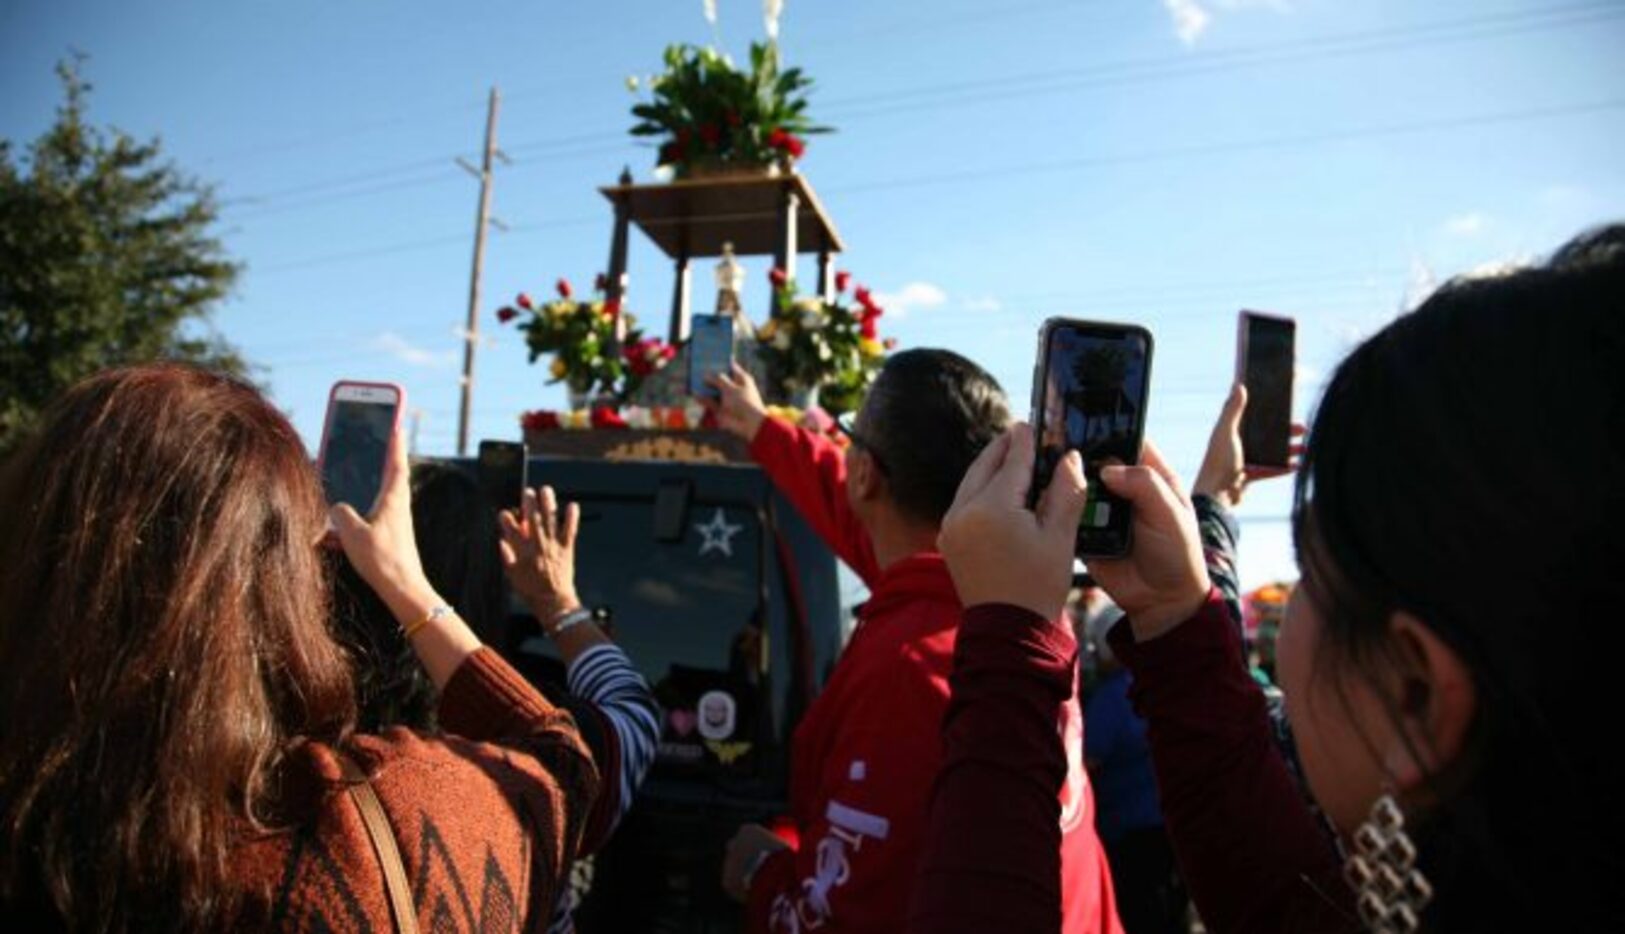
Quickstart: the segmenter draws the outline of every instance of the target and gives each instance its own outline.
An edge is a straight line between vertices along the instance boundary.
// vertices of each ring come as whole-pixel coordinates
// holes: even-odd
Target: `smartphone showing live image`
[[[1250,467],[1285,468],[1289,465],[1293,386],[1295,367],[1295,323],[1292,319],[1243,310],[1238,319],[1237,379],[1247,387],[1247,403],[1240,427],[1244,464]]]
[[[694,316],[688,350],[689,371],[688,376],[689,394],[697,398],[716,399],[720,393],[706,382],[711,376],[730,373],[733,362],[734,338],[734,319],[728,315],[707,314]]]
[[[1100,469],[1109,463],[1138,464],[1144,434],[1153,346],[1151,333],[1139,326],[1051,318],[1041,330],[1032,419],[1037,447],[1031,497],[1034,504],[1052,478],[1056,466],[1069,449],[1080,451],[1089,488],[1088,500],[1077,534],[1075,553],[1080,556],[1113,557],[1127,554],[1131,545],[1131,510],[1128,502],[1106,491],[1099,478]]]
[[[318,460],[319,470],[327,502],[331,505],[346,503],[364,517],[370,517],[375,510],[381,490],[390,441],[398,427],[405,400],[405,390],[395,384],[340,381],[331,390]]]
[[[523,443],[487,439],[479,442],[478,467],[479,484],[488,503],[496,511],[519,509],[527,482],[527,470],[528,450]]]

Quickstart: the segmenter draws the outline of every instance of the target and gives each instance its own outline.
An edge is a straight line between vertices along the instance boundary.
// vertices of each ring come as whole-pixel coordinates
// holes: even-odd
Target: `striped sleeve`
[[[611,827],[630,809],[634,794],[653,762],[659,739],[660,712],[646,681],[636,670],[623,650],[612,644],[600,644],[590,648],[575,659],[567,671],[567,688],[574,697],[588,702],[598,709],[608,723],[619,748],[618,775],[604,774],[603,783],[618,782],[618,806],[610,818]]]

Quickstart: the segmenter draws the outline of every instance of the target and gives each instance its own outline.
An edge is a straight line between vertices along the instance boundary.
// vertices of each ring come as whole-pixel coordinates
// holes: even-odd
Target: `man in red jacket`
[[[751,442],[752,455],[830,547],[867,585],[872,595],[831,677],[795,732],[791,758],[790,803],[798,842],[793,846],[760,825],[744,825],[729,845],[723,871],[723,887],[746,904],[747,930],[754,932],[902,931],[916,881],[932,784],[942,758],[941,731],[962,607],[936,544],[940,523],[968,466],[1011,420],[999,385],[974,363],[944,350],[916,350],[894,355],[878,378],[856,423],[842,425],[852,443],[845,450],[826,438],[769,417],[752,378],[741,368],[717,378],[720,424]],[[1055,878],[1031,879],[1030,898],[1053,905],[1057,930],[1120,934],[1110,879],[1094,825],[1094,806],[1082,760],[1082,720],[1075,689],[1055,727],[1064,740],[1068,768],[1053,807],[1054,837],[1063,870]],[[998,815],[1002,802],[988,801],[988,815]]]

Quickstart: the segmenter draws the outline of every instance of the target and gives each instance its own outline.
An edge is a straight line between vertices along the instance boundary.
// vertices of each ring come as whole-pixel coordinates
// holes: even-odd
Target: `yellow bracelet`
[[[417,633],[432,622],[447,616],[453,615],[453,611],[449,606],[439,605],[430,609],[426,615],[410,625],[403,627],[403,635],[409,640]]]

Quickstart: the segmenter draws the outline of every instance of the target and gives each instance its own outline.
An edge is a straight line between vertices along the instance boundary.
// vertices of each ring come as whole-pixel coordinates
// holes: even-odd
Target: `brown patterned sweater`
[[[378,736],[358,736],[347,748],[369,775],[390,823],[409,877],[421,931],[434,933],[544,931],[564,873],[600,820],[593,812],[600,777],[570,715],[550,704],[491,649],[481,649],[465,661],[442,691],[438,717],[445,736],[427,737],[397,727]],[[382,869],[372,849],[358,810],[341,788],[339,764],[331,748],[313,744],[301,750],[287,772],[291,800],[304,795],[313,818],[291,832],[244,844],[232,859],[245,891],[269,893],[250,902],[239,928],[339,934],[393,931]]]

